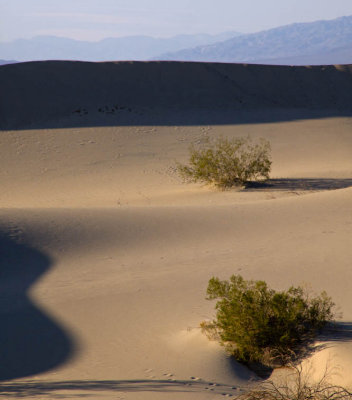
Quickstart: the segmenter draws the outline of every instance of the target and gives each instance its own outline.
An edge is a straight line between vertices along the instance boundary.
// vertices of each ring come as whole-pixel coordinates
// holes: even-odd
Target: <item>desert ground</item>
[[[61,107],[50,107],[50,95],[36,94],[44,88],[29,78],[27,87],[13,81],[15,76],[34,77],[35,65],[26,63],[0,67],[0,81],[9,87],[0,102],[1,129],[0,134],[0,251],[1,269],[0,398],[75,399],[214,399],[235,396],[251,382],[260,379],[256,374],[234,360],[215,342],[209,341],[200,331],[199,322],[215,317],[214,302],[205,300],[207,282],[214,275],[226,280],[231,274],[240,274],[247,279],[263,279],[273,288],[281,290],[293,285],[307,285],[314,292],[327,291],[336,304],[340,314],[337,331],[325,331],[317,340],[324,347],[303,362],[310,364],[312,379],[317,379],[327,363],[335,369],[331,382],[352,388],[352,207],[352,114],[345,88],[351,85],[351,66],[326,67],[333,75],[326,91],[320,88],[327,81],[317,73],[317,82],[310,68],[306,84],[320,87],[318,95],[310,89],[312,110],[307,111],[299,104],[290,104],[285,93],[279,98],[281,80],[273,93],[280,107],[260,109],[260,98],[273,99],[263,88],[246,93],[248,105],[221,113],[205,101],[199,109],[193,108],[202,94],[201,86],[194,100],[183,95],[175,101],[163,76],[155,92],[164,90],[173,105],[165,109],[155,99],[136,104],[125,98],[113,116],[109,90],[112,84],[107,78],[104,101],[88,91],[80,95],[66,83],[67,98],[61,98],[60,83],[48,89]],[[272,180],[264,187],[221,191],[201,184],[185,184],[176,172],[175,161],[187,162],[189,144],[220,136],[232,138],[243,136],[268,138],[272,148]],[[290,98],[298,99],[307,90],[297,72],[296,90]],[[193,102],[191,114],[176,106],[183,100]],[[334,92],[339,83],[334,71],[347,73],[346,82]],[[336,107],[326,108],[326,99],[334,99]],[[149,116],[143,119],[135,110],[144,110]],[[239,78],[243,88],[247,85],[244,75]],[[231,95],[227,94],[224,101],[230,103]]]

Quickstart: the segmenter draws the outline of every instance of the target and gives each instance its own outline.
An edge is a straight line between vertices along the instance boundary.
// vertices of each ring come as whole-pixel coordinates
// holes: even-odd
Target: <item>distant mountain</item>
[[[12,60],[4,60],[0,59],[0,65],[12,64],[17,62],[18,61]]]
[[[241,35],[237,32],[228,32],[216,35],[201,34],[193,35],[180,35],[169,38],[156,38],[145,36],[135,36],[116,38],[107,38],[97,42],[78,41],[71,39],[52,36],[38,36],[31,39],[20,39],[10,42],[0,42],[0,58],[7,59],[15,59],[19,61],[42,60],[47,60],[51,59],[60,60],[105,61],[130,60],[147,60],[165,52],[172,52],[189,47],[211,44],[223,41],[236,36]]]
[[[350,45],[333,49],[328,51],[323,51],[316,53],[299,56],[289,57],[284,58],[272,59],[257,60],[256,64],[257,63],[263,64],[286,65],[317,65],[348,64],[352,64],[352,42]]]
[[[326,63],[331,64],[352,62],[351,46],[352,42],[352,16],[326,21],[320,21],[309,23],[297,23],[256,33],[239,36],[219,43],[187,49],[162,55],[153,59],[164,60],[194,61],[225,62],[269,63],[290,64],[300,63],[309,64]]]

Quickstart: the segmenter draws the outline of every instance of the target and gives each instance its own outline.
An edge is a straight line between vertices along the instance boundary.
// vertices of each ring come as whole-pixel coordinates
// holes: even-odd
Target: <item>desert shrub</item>
[[[264,139],[254,142],[251,139],[242,137],[234,139],[221,138],[214,140],[208,139],[205,144],[197,146],[192,143],[190,150],[189,165],[184,165],[177,162],[177,169],[179,173],[185,181],[194,182],[202,182],[215,185],[222,188],[245,185],[248,181],[268,180],[271,167],[270,148],[270,143]]]
[[[222,281],[214,277],[210,279],[207,290],[207,300],[218,299],[216,306],[216,319],[211,322],[203,322],[201,326],[207,335],[218,339],[236,359],[245,363],[258,362],[264,365],[273,365],[272,360],[288,360],[291,354],[296,354],[299,347],[309,342],[320,329],[329,321],[333,319],[333,303],[330,297],[324,292],[315,297],[311,297],[302,287],[291,287],[286,291],[277,291],[270,289],[264,281],[247,281],[238,275],[232,275],[229,281]]]

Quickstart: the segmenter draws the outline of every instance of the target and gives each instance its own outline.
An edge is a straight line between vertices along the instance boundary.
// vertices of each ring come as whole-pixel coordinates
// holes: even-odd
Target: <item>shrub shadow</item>
[[[271,179],[267,181],[263,182],[249,182],[246,186],[242,191],[308,191],[331,190],[341,189],[345,188],[352,187],[352,179],[337,179],[315,178],[299,178],[295,179],[287,178],[282,178],[278,179]]]
[[[51,262],[50,258],[41,252],[24,244],[20,243],[0,233],[0,322],[1,326],[0,333],[0,380],[5,380],[29,376],[46,371],[66,361],[73,351],[72,341],[69,337],[57,323],[38,308],[31,300],[27,293],[31,285],[44,273],[50,268]]]
[[[286,357],[281,361],[279,357],[277,360],[273,359],[273,367],[257,362],[246,363],[245,365],[259,377],[263,379],[268,379],[275,368],[283,366],[288,362],[293,363],[299,362],[310,357],[314,354],[331,346],[329,343],[319,343],[322,342],[352,342],[352,322],[335,322],[333,323],[329,323],[314,337],[308,337],[302,341],[302,343],[297,346],[290,357]]]
[[[352,322],[339,322],[337,323],[329,324],[319,335],[318,339],[324,341],[334,342],[345,341],[352,341]]]

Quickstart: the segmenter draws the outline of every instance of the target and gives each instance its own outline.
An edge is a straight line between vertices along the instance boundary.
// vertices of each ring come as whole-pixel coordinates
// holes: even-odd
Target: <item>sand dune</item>
[[[352,386],[351,305],[352,169],[351,165],[352,119],[348,116],[350,67],[323,67],[281,70],[284,77],[296,75],[297,81],[282,80],[275,86],[268,76],[275,76],[277,70],[270,67],[192,64],[155,63],[127,63],[105,64],[48,62],[19,64],[18,70],[0,68],[0,79],[8,94],[16,76],[16,89],[1,105],[0,178],[1,182],[0,209],[1,316],[2,320],[0,377],[1,383],[0,398],[81,398],[86,395],[98,399],[214,399],[234,396],[252,379],[258,379],[253,372],[229,358],[215,342],[208,341],[200,332],[199,323],[214,316],[214,304],[204,299],[208,279],[214,275],[224,278],[238,272],[246,278],[264,279],[275,288],[282,289],[294,284],[308,284],[316,291],[327,290],[343,314],[340,332],[325,332],[320,339],[328,347],[312,356],[316,375],[328,359],[341,368],[334,382]],[[175,160],[186,161],[189,143],[218,135],[264,137],[271,141],[273,161],[272,181],[266,186],[220,192],[201,185],[182,183],[175,171]],[[154,108],[153,118],[146,125],[130,116],[118,123],[121,114],[96,113],[83,122],[84,115],[69,115],[77,102],[89,111],[101,103],[107,104],[115,95],[125,105],[130,96],[133,106]],[[223,95],[224,102],[233,106],[237,101],[227,80],[209,77],[225,72],[249,91],[250,106],[243,108],[239,117],[214,112],[211,125],[197,124],[217,101],[210,93]],[[321,107],[312,119],[311,111],[294,110],[294,95],[301,102],[305,92],[314,107]],[[39,93],[25,92],[18,106],[19,119],[13,109],[21,89],[22,78]],[[187,107],[197,111],[192,123],[174,124]],[[100,68],[105,90],[98,90],[102,83],[91,78]],[[53,86],[36,86],[45,73]],[[268,100],[255,100],[251,85]],[[339,105],[328,109],[327,103],[333,94]],[[271,105],[267,113],[258,107],[265,103]],[[160,124],[167,114],[172,117],[169,124]],[[178,73],[186,79],[176,88]],[[267,88],[259,88],[259,79],[268,82]],[[280,92],[282,97],[279,105],[273,106]],[[130,76],[141,77],[133,86]],[[53,104],[46,102],[52,89]],[[106,90],[110,77],[113,90]],[[314,93],[314,86],[320,86],[319,93]],[[145,93],[150,90],[150,105]]]
[[[171,125],[226,124],[253,118],[247,115],[248,110],[266,110],[257,116],[258,120],[271,121],[298,118],[290,113],[282,113],[282,109],[301,110],[301,115],[313,114],[321,116],[329,115],[351,115],[352,94],[351,65],[302,67],[268,66],[236,64],[164,62],[114,62],[100,63],[57,61],[31,62],[0,66],[0,85],[2,92],[0,100],[0,129],[43,128],[83,126],[140,125]],[[267,110],[281,110],[271,114]]]

